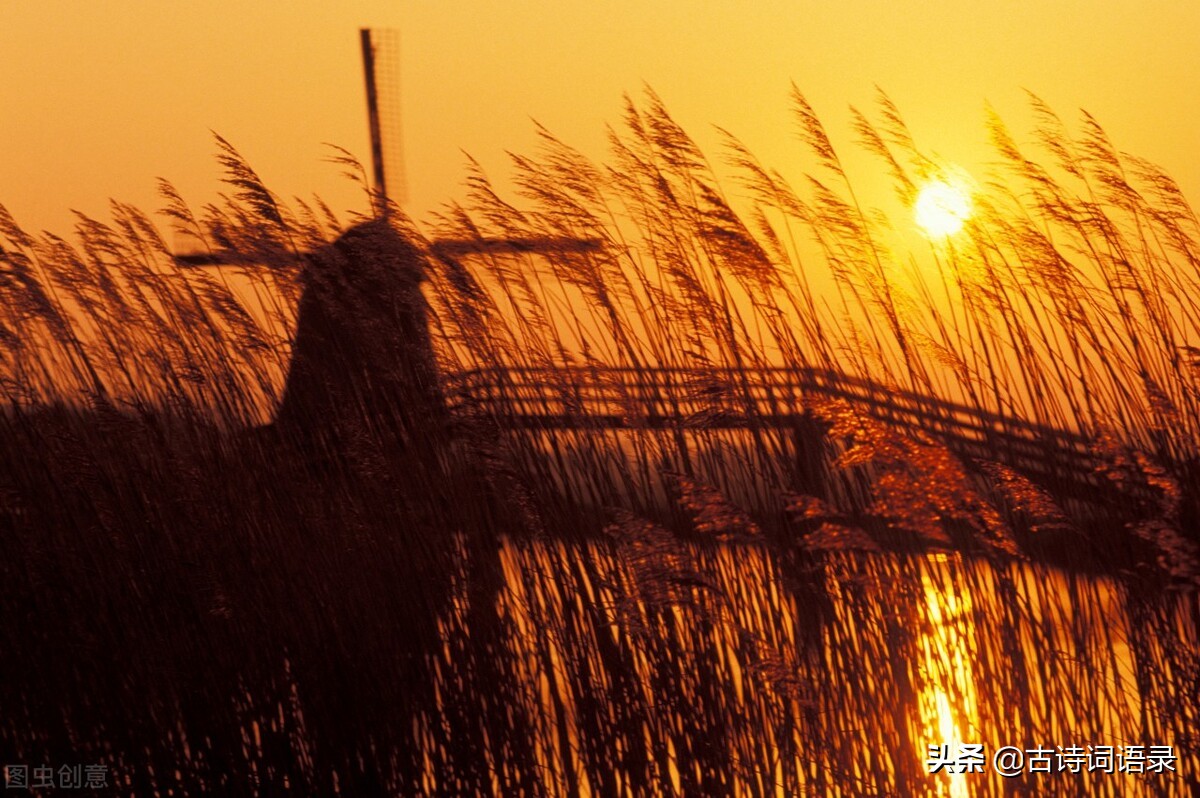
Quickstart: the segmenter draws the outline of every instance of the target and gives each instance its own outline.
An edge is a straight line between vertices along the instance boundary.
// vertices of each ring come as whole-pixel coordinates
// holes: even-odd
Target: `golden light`
[[[932,239],[940,239],[957,234],[972,212],[971,191],[966,181],[957,177],[931,179],[919,190],[914,207],[915,220],[926,236]]]

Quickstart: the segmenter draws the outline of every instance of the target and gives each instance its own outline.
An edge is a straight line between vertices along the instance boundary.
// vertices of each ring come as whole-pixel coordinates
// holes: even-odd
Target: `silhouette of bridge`
[[[496,367],[470,371],[449,376],[447,398],[452,408],[483,413],[503,428],[534,431],[595,430],[665,430],[774,429],[812,436],[814,417],[809,410],[814,400],[843,400],[853,408],[891,426],[910,431],[918,430],[941,442],[967,463],[998,462],[1014,469],[1057,496],[1094,501],[1112,497],[1111,486],[1099,471],[1101,461],[1085,437],[1063,430],[903,390],[829,370],[774,367],[713,368]]]

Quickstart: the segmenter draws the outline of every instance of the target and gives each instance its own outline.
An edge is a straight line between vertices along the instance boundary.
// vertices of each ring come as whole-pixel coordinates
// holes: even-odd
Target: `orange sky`
[[[105,218],[108,196],[156,209],[155,177],[166,176],[197,206],[213,199],[219,187],[210,128],[235,144],[275,191],[283,195],[320,193],[335,209],[364,208],[357,193],[324,158],[323,141],[334,142],[369,157],[357,30],[361,26],[398,28],[402,37],[404,138],[410,211],[419,217],[460,194],[465,149],[496,178],[508,172],[503,150],[528,151],[534,143],[531,117],[590,154],[603,151],[604,125],[619,122],[622,95],[649,83],[702,144],[714,142],[708,125],[719,124],[738,134],[766,163],[796,174],[806,166],[788,110],[788,82],[795,80],[842,146],[849,147],[847,105],[869,110],[877,83],[891,94],[924,148],[970,164],[984,154],[983,104],[988,100],[1020,130],[1024,87],[1035,91],[1070,121],[1081,106],[1099,118],[1119,147],[1158,162],[1177,178],[1193,200],[1200,194],[1200,57],[1200,3],[1145,0],[1018,2],[848,0],[814,3],[508,1],[504,2],[364,2],[208,0],[204,3],[84,2],[16,0],[0,4],[0,199],[27,229],[69,230],[69,207]]]

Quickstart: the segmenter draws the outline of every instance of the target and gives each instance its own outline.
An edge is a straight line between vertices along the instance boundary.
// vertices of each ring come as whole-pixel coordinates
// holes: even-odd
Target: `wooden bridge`
[[[477,370],[455,375],[448,383],[451,407],[484,413],[506,428],[547,431],[581,429],[635,430],[640,429],[696,431],[719,429],[750,429],[812,430],[812,415],[805,410],[817,399],[840,400],[876,419],[903,430],[919,430],[940,441],[968,464],[990,461],[1007,465],[1059,496],[1095,501],[1114,493],[1099,470],[1101,463],[1087,439],[1077,434],[882,385],[872,381],[825,370],[777,368],[671,368],[512,367]]]

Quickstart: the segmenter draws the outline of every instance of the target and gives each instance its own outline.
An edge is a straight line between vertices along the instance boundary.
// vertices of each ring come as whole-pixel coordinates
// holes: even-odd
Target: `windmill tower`
[[[376,215],[386,215],[389,201],[402,207],[407,200],[402,142],[400,90],[400,47],[399,32],[391,29],[372,29],[364,28],[359,31],[366,91],[372,159]]]

